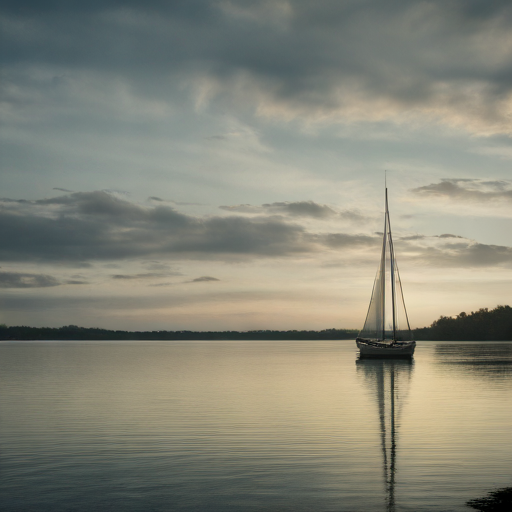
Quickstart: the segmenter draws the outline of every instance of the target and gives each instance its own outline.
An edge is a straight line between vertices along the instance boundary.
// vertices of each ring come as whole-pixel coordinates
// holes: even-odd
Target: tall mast
[[[385,220],[382,251],[381,260],[381,283],[382,317],[382,340],[385,340],[385,324],[386,326],[385,317],[385,291],[386,269],[386,250],[387,228],[387,217],[385,214]],[[386,211],[387,209],[387,187],[386,189]]]
[[[387,226],[389,230],[389,246],[390,254],[391,286],[392,312],[393,334],[393,343],[396,339],[396,323],[395,300],[395,283],[394,272],[395,268],[394,253],[391,231],[389,212],[388,205],[388,201],[387,186],[386,189],[386,210]]]

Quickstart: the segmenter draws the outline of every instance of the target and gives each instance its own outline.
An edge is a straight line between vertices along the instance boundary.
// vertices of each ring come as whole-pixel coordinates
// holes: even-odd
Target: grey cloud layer
[[[278,256],[314,250],[313,244],[302,227],[296,224],[270,218],[247,219],[236,216],[197,218],[180,213],[168,206],[143,207],[105,192],[76,193],[54,198],[35,201],[3,201],[0,211],[0,237],[11,242],[0,247],[0,259],[11,261],[78,261],[123,259],[141,257],[200,257],[206,255],[213,258],[217,255],[247,255]]]
[[[39,288],[59,286],[61,282],[51,275],[43,274],[24,273],[14,272],[0,272],[0,288]]]
[[[216,278],[211,276],[201,276],[201,277],[193,279],[191,282],[211,282],[218,281],[220,280]]]
[[[0,260],[20,262],[36,261],[85,265],[93,261],[122,260],[146,258],[230,260],[243,257],[289,257],[294,255],[335,251],[343,258],[357,257],[358,251],[373,251],[377,256],[381,238],[378,234],[316,233],[285,217],[268,216],[242,217],[235,215],[220,217],[193,217],[161,205],[145,207],[108,193],[96,192],[69,194],[54,198],[32,201],[0,200],[0,237],[10,243],[0,246]],[[429,237],[421,235],[397,237],[402,260],[407,258],[441,266],[481,266],[508,265],[512,263],[512,248],[500,246],[479,244],[452,234],[443,234]],[[62,283],[47,275],[3,273],[2,280],[11,287],[55,286]],[[156,265],[156,271],[133,274],[113,274],[115,280],[140,280],[181,275],[179,272]],[[210,281],[215,279],[204,275],[193,282]]]
[[[512,266],[512,248],[503,246],[481,244],[477,243],[462,243],[456,246],[446,247],[447,246],[423,248],[420,254],[409,259],[417,259],[423,262],[441,267],[451,267],[456,268],[506,266]]]
[[[281,0],[214,1],[82,2],[18,2],[3,0],[2,5],[4,28],[2,62],[11,70],[34,66],[47,66],[65,70],[94,70],[123,77],[145,95],[167,97],[170,89],[182,87],[183,82],[170,80],[178,77],[202,90],[201,96],[218,99],[224,105],[240,102],[265,115],[291,117],[313,116],[378,120],[420,108],[448,122],[463,124],[476,131],[510,133],[509,100],[512,90],[512,53],[508,41],[512,19],[512,6],[509,1],[463,0],[419,2],[366,0],[337,1]],[[22,79],[13,71],[5,76],[20,86]]]
[[[356,210],[350,210],[338,211],[327,205],[317,203],[313,201],[297,201],[295,202],[277,202],[265,204],[258,206],[247,204],[224,206],[218,208],[232,212],[254,214],[282,214],[299,217],[309,217],[317,219],[325,219],[338,217],[338,218],[356,222],[363,222],[369,219]]]
[[[412,189],[414,193],[420,196],[426,196],[430,197],[434,196],[457,200],[472,201],[488,201],[503,200],[512,201],[512,181],[490,181],[470,179],[443,179],[440,183],[436,183]]]
[[[170,275],[182,275],[179,273],[173,273],[175,274],[169,273],[170,274],[164,273],[153,273],[149,273],[129,274],[118,274],[112,275],[112,278],[118,280],[137,280],[152,279],[164,277],[168,277]]]
[[[333,209],[326,205],[321,205],[311,201],[301,201],[299,202],[277,202],[269,204],[264,204],[263,207],[273,210],[286,212],[292,215],[320,218],[333,217],[336,213]]]

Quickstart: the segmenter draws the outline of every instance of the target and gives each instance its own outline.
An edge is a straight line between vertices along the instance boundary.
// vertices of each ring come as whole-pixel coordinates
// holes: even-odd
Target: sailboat
[[[386,184],[385,193],[385,217],[380,264],[375,279],[369,307],[363,328],[356,339],[356,344],[360,351],[360,357],[387,358],[412,358],[416,344],[413,338],[406,309],[400,277],[394,251],[388,204],[388,192]]]

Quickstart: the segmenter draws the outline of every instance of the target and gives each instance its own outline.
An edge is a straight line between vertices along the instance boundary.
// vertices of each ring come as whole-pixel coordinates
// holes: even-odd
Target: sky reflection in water
[[[414,362],[358,361],[354,342],[256,342],[0,343],[0,449],[0,507],[4,510],[89,510],[93,509],[209,511],[250,510],[380,511],[465,510],[465,501],[485,495],[491,489],[510,485],[512,474],[511,412],[512,356],[511,343],[420,343]]]

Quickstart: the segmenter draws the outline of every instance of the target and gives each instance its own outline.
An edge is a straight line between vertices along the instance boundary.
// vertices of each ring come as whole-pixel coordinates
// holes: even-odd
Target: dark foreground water
[[[206,342],[73,342],[0,342],[0,510],[7,511],[297,511],[471,511],[464,503],[496,488],[512,486],[512,343],[419,343],[414,362],[358,361],[354,341]]]

